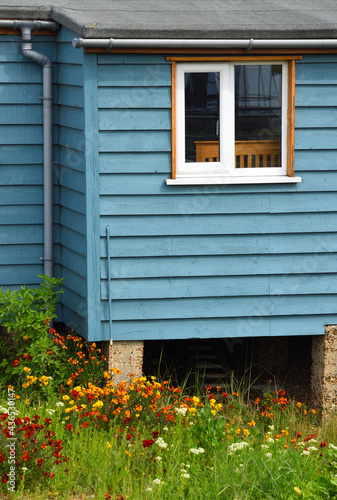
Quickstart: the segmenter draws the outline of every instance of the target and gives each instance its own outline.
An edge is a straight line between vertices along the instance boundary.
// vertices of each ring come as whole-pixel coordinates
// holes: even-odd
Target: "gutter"
[[[49,277],[53,277],[53,199],[52,160],[52,66],[52,61],[45,55],[32,50],[31,34],[33,30],[42,29],[56,31],[59,25],[55,22],[43,21],[24,21],[6,20],[0,22],[0,28],[6,28],[20,30],[22,35],[22,54],[30,60],[42,66],[43,70],[43,96],[39,98],[43,101],[43,134],[44,194],[44,256],[40,258],[44,264],[44,274]]]
[[[169,49],[176,48],[208,48],[213,49],[217,48],[224,49],[242,49],[248,52],[252,49],[278,49],[282,48],[287,49],[293,48],[297,49],[308,48],[337,48],[337,39],[262,39],[258,40],[252,39],[243,40],[237,39],[232,40],[206,39],[117,39],[113,38],[97,39],[75,38],[72,42],[73,48],[104,48],[108,51],[114,48],[165,48]]]

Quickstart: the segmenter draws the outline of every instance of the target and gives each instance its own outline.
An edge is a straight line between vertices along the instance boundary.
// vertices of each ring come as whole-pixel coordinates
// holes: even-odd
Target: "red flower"
[[[229,395],[225,392],[223,392],[222,396],[223,398],[227,398],[228,396]]]
[[[147,440],[143,440],[143,447],[147,448],[148,447],[152,446],[154,444],[154,440],[153,439],[149,439]]]
[[[30,459],[29,453],[28,451],[24,451],[22,454],[22,457],[21,457],[24,462],[25,462]]]
[[[69,422],[67,425],[66,423],[66,430],[70,431],[71,429],[72,431],[73,427]]]
[[[155,440],[156,438],[157,440],[159,433],[159,431],[155,431],[151,432],[151,434]]]
[[[296,435],[298,435],[296,436],[300,438],[302,435],[302,433],[301,432],[297,432]]]
[[[132,437],[133,436],[129,433],[127,433],[127,440],[130,440]]]
[[[20,362],[19,358],[15,358],[12,362],[13,367],[14,367],[18,366]]]
[[[38,468],[40,469],[44,461],[44,459],[38,459],[37,462],[37,468]]]
[[[2,477],[2,483],[6,484],[8,480],[8,475],[6,472]]]
[[[323,448],[326,446],[328,446],[327,442],[323,441],[320,443],[320,447]]]
[[[87,422],[83,422],[81,425],[81,427],[86,428],[88,427],[88,423]]]

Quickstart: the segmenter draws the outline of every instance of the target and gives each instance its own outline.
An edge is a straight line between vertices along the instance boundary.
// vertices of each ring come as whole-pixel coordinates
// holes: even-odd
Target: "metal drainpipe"
[[[52,156],[52,64],[49,58],[45,55],[32,50],[31,34],[32,30],[41,28],[56,31],[58,28],[58,24],[54,22],[44,21],[0,21],[0,27],[16,29],[20,30],[22,34],[22,52],[24,56],[43,67],[43,96],[39,98],[43,101],[43,151],[44,173],[44,255],[41,259],[44,264],[44,274],[50,277],[53,277],[53,203]]]
[[[337,39],[249,39],[245,40],[235,39],[230,40],[222,39],[116,39],[112,38],[100,39],[94,39],[74,38],[72,43],[75,48],[87,47],[96,48],[104,48],[108,50],[119,47],[128,48],[142,47],[143,48],[208,48],[213,49],[217,48],[242,49],[249,51],[252,49],[293,48],[297,49],[306,48],[337,48]]]

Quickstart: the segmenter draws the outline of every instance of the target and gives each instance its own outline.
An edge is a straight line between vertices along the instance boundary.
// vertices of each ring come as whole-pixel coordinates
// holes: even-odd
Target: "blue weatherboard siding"
[[[83,57],[82,51],[73,51],[70,43],[75,35],[63,27],[57,36],[57,115],[55,119],[57,123],[56,158],[59,192],[57,203],[59,207],[59,276],[65,278],[64,285],[64,294],[61,298],[61,308],[59,314],[59,318],[80,335],[87,335],[87,258],[86,197],[86,161],[84,95],[84,80]]]
[[[43,264],[40,259],[43,255],[43,174],[42,121],[42,101],[38,99],[42,94],[42,68],[36,64],[27,60],[21,53],[21,36],[1,35],[0,40],[0,286],[11,289],[22,285],[35,286],[40,281],[36,274],[43,274]],[[55,60],[56,46],[52,37],[33,36],[34,50],[48,55],[51,60]]]
[[[170,106],[171,79],[170,66],[162,55],[126,55],[98,54],[98,100],[100,191],[100,233],[102,321],[101,339],[109,339],[108,265],[106,245],[106,225],[110,227],[110,251],[112,338],[116,340],[228,337],[275,335],[308,335],[323,334],[325,324],[337,323],[337,215],[335,202],[337,186],[337,57],[333,55],[311,55],[296,63],[295,171],[304,181],[298,185],[166,186],[164,181],[170,174],[171,130]]]

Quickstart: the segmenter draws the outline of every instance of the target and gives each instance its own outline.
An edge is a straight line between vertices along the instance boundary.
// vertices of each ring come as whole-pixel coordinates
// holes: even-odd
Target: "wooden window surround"
[[[301,56],[285,55],[283,56],[232,56],[210,57],[166,57],[172,64],[172,170],[171,179],[166,179],[166,184],[235,184],[300,182],[302,178],[294,176],[294,110],[295,88],[295,63]],[[243,132],[241,137],[236,135],[234,121],[238,122],[238,115],[234,115],[234,102],[238,84],[233,75],[235,71],[244,70],[255,65],[254,74],[262,67],[263,71],[280,72],[281,67],[282,88],[281,125],[280,139],[260,137],[246,138]],[[183,108],[188,107],[187,103],[189,96],[186,90],[188,78],[197,73],[211,75],[216,75],[219,96],[218,100],[219,117],[213,116],[213,127],[223,124],[226,130],[219,133],[219,138],[198,136],[199,131],[194,132],[193,122],[200,124],[205,119],[198,117],[195,103],[200,101],[199,95],[193,103],[191,117],[188,117]],[[240,86],[252,86],[252,90],[248,99],[251,103],[256,98],[254,88],[260,86],[260,82],[253,85],[248,77]],[[247,111],[242,104],[240,121],[251,121],[252,106]],[[215,84],[202,103],[206,100],[209,108],[216,107],[213,101]],[[194,89],[199,81],[197,77],[192,76],[191,88]],[[187,134],[193,152],[188,157],[187,148]],[[192,137],[184,131],[189,119]],[[207,76],[207,87],[212,87]],[[236,101],[243,101],[241,94]]]

